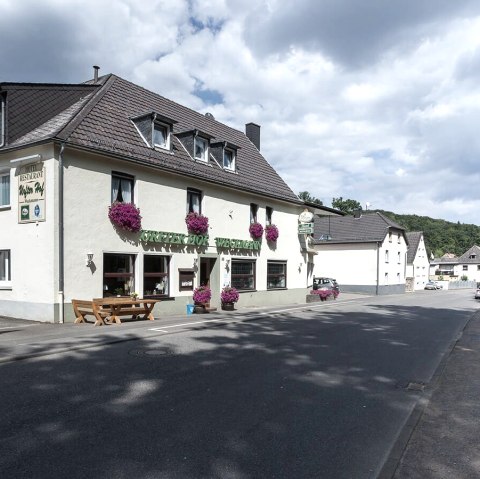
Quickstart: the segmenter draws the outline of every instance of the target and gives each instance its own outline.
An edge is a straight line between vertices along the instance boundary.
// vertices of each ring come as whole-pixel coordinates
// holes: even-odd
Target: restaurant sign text
[[[19,223],[24,223],[40,221],[45,221],[45,169],[42,162],[41,163],[31,164],[21,167],[18,177],[18,199]]]

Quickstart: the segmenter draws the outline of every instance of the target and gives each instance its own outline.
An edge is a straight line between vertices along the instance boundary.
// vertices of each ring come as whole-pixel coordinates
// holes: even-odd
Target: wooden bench
[[[112,323],[121,324],[120,316],[131,316],[134,318],[143,315],[143,319],[154,320],[152,312],[154,306],[160,300],[148,299],[132,299],[128,297],[114,297],[110,298],[95,298],[90,301],[72,299],[72,305],[76,316],[75,323],[81,323],[85,322],[85,316],[92,315],[96,318],[95,325],[105,325],[105,321],[108,317]]]

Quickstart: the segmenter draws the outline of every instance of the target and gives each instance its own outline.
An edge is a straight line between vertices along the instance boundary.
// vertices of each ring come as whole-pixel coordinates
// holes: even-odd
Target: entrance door
[[[216,259],[214,258],[209,258],[201,257],[200,260],[200,286],[207,286],[211,288],[210,279],[212,272]]]

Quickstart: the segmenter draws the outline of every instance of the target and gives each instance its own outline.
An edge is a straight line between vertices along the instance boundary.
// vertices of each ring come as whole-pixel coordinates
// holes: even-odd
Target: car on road
[[[475,299],[480,299],[480,288],[477,288],[475,292]]]
[[[338,292],[339,291],[339,287],[337,282],[336,279],[332,278],[324,277],[314,277],[313,282],[313,289],[316,290],[333,290]]]
[[[442,289],[443,287],[434,281],[428,281],[425,285],[424,289],[427,290],[433,290]]]

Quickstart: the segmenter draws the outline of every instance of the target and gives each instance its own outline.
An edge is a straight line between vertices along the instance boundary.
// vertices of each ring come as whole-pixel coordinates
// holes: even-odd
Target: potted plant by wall
[[[207,233],[209,225],[208,221],[208,217],[194,212],[192,212],[186,215],[185,221],[187,225],[187,228],[190,234],[203,235]]]
[[[141,229],[141,218],[140,211],[133,203],[114,202],[109,208],[108,214],[109,220],[117,227],[132,232],[139,232]]]
[[[267,225],[265,228],[265,236],[268,242],[276,242],[278,238],[279,234],[279,231],[277,226],[272,224],[271,225]]]
[[[195,307],[195,313],[203,313],[207,312],[206,309],[206,305],[210,302],[211,296],[211,289],[207,286],[200,286],[194,289],[193,295],[193,299]]]
[[[252,238],[257,240],[261,238],[264,230],[262,225],[257,222],[253,222],[255,223],[251,223],[249,228],[249,232]]]
[[[221,298],[222,310],[234,310],[234,305],[239,299],[239,295],[238,291],[234,288],[229,286],[223,288],[221,294]]]

